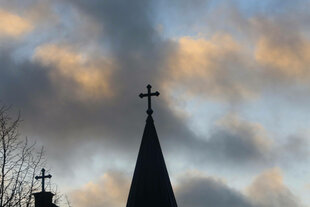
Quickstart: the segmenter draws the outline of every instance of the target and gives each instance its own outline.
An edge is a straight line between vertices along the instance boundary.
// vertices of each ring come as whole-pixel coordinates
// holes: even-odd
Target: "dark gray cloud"
[[[197,174],[193,174],[189,173],[181,178],[180,182],[175,191],[177,200],[180,207],[191,207],[214,206],[223,207],[227,206],[240,207],[294,207],[302,206],[298,197],[290,191],[290,190],[283,182],[282,172],[276,168],[272,168],[258,175],[242,194],[239,190],[234,189],[230,187],[222,181],[211,177],[207,177]]]
[[[256,168],[260,168],[264,166],[269,166],[273,164],[277,158],[278,154],[275,150],[272,140],[268,135],[268,133],[261,125],[243,120],[235,116],[228,116],[224,118],[217,124],[213,126],[209,136],[205,137],[200,137],[187,140],[186,139],[181,141],[186,146],[184,150],[193,149],[197,149],[193,152],[189,152],[197,163],[206,162],[210,164],[221,164],[229,167],[230,169],[235,170],[243,166],[250,166]]]
[[[235,207],[253,207],[250,201],[246,197],[236,190],[228,187],[228,186],[220,181],[213,178],[203,177],[186,177],[177,189],[176,192],[176,198],[180,207],[194,207],[211,206],[224,207],[228,206]]]
[[[25,61],[20,64],[14,61],[9,50],[4,50],[6,51],[1,51],[0,60],[2,65],[1,70],[0,83],[1,87],[0,88],[1,100],[3,104],[11,104],[13,107],[22,109],[26,113],[31,113],[35,116],[37,116],[38,107],[40,103],[40,99],[45,97],[49,94],[54,94],[47,72],[50,68],[42,68],[39,64],[35,64],[30,61]]]
[[[267,160],[270,148],[262,146],[254,140],[254,135],[248,133],[253,133],[253,131],[245,132],[238,132],[238,134],[235,134],[228,130],[220,129],[214,133],[210,138],[207,144],[208,151],[216,157],[222,157],[223,160],[228,159],[234,163],[240,162],[262,161]]]

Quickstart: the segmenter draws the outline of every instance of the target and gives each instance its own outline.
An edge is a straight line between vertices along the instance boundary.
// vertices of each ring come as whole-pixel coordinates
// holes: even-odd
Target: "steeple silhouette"
[[[46,192],[45,189],[45,178],[49,178],[53,177],[49,174],[50,175],[45,175],[45,170],[44,168],[41,170],[42,174],[43,175],[37,176],[34,178],[37,180],[41,179],[42,181],[42,190],[41,192],[33,193],[33,194],[35,198],[35,207],[58,207],[58,206],[52,203],[52,199],[54,195],[54,194],[50,192]]]
[[[148,115],[142,139],[134,173],[126,207],[177,207],[177,205],[172,188],[162,152],[157,134],[152,116],[151,116],[153,111],[151,108],[150,99],[152,95],[158,96],[159,92],[151,93],[150,90],[152,86],[148,85],[148,94],[140,94],[140,97],[148,96],[148,108],[147,113]]]

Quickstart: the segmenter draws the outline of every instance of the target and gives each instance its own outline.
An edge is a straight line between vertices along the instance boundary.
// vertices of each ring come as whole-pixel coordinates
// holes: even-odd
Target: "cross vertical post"
[[[42,179],[42,192],[45,192],[45,178],[49,178],[53,177],[49,174],[50,175],[45,175],[45,170],[43,167],[41,171],[42,172],[42,176],[36,176],[35,178],[36,180],[41,179]]]
[[[159,96],[160,94],[157,90],[155,93],[151,93],[151,89],[152,87],[149,83],[147,86],[147,91],[149,91],[145,94],[142,93],[140,94],[139,95],[140,98],[147,97],[148,97],[148,110],[146,111],[148,115],[152,115],[153,111],[151,107],[151,96]]]

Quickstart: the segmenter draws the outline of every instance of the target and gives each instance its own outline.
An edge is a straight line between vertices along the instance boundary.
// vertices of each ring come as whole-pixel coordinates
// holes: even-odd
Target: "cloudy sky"
[[[147,0],[0,0],[0,103],[12,105],[16,113],[20,109],[23,120],[21,134],[44,146],[47,154],[47,164],[53,175],[51,186],[57,185],[60,192],[68,196],[74,207],[120,207],[125,205],[146,118],[146,100],[139,99],[138,94],[146,91],[145,86],[149,83],[162,94],[153,100],[154,119],[179,207],[227,206],[238,207],[310,207],[310,141],[310,108],[310,0],[191,0]]]

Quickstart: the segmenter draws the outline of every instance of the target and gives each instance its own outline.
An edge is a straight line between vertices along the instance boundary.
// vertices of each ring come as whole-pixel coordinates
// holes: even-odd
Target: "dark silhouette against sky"
[[[170,207],[177,207],[177,205],[164,159],[157,134],[152,116],[153,111],[151,107],[151,96],[159,96],[159,92],[151,93],[151,85],[147,85],[148,93],[146,94],[140,94],[141,98],[147,95],[148,99],[148,107],[147,114],[148,114],[144,131],[137,160],[135,169],[129,194],[127,203],[127,207],[146,207],[144,206],[155,207],[161,206]]]

